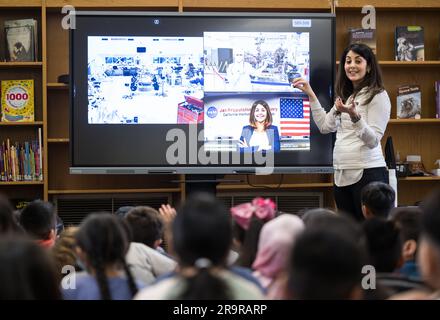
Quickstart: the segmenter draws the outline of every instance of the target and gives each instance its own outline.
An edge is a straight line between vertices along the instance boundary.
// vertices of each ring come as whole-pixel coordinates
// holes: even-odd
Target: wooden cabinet
[[[21,6],[4,1],[0,1],[0,44],[0,80],[21,80],[32,79],[34,82],[34,122],[10,123],[0,122],[0,143],[9,139],[11,144],[21,143],[38,139],[38,131],[40,128],[43,134],[46,125],[44,96],[43,89],[45,81],[44,76],[43,49],[42,31],[44,18],[44,12],[41,6],[41,2],[29,0],[24,2]],[[7,53],[5,45],[6,41],[4,31],[4,22],[10,20],[30,18],[37,20],[38,35],[37,42],[38,50],[35,62],[5,62]],[[0,191],[12,199],[35,198],[44,198],[45,174],[43,173],[43,181],[0,181]],[[45,170],[45,166],[43,166],[43,172]]]

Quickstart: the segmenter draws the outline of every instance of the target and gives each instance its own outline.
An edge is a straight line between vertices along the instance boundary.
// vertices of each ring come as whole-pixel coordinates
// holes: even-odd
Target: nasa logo
[[[207,116],[210,118],[215,118],[217,116],[218,112],[217,108],[216,108],[213,106],[212,106],[208,108],[207,112]]]

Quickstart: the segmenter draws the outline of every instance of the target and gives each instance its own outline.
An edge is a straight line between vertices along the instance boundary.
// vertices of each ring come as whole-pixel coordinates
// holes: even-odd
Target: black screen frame
[[[130,164],[121,162],[113,163],[91,163],[77,160],[79,142],[76,122],[78,122],[78,114],[75,110],[76,106],[76,76],[78,71],[76,67],[77,61],[74,60],[77,55],[75,50],[77,29],[71,29],[69,34],[70,52],[70,89],[69,93],[70,113],[70,172],[74,174],[139,174],[152,173],[213,174],[248,173],[254,173],[258,165],[254,164],[246,165],[217,164],[213,165],[187,164],[169,165],[165,163],[149,164]],[[151,19],[155,18],[162,19],[167,17],[176,18],[180,17],[197,19],[206,18],[257,19],[325,19],[330,21],[331,28],[330,32],[331,57],[329,58],[331,62],[330,69],[331,84],[328,89],[329,91],[327,104],[323,104],[326,111],[331,108],[334,97],[333,91],[335,75],[335,15],[326,13],[231,13],[209,12],[185,13],[161,12],[132,12],[76,11],[76,19],[84,17],[88,19],[108,17],[112,18],[117,17],[131,17],[135,18],[144,17]],[[312,162],[303,160],[301,154],[293,155],[294,163],[290,164],[282,163],[277,163],[277,155],[275,159],[274,173],[333,173],[332,158],[335,134],[321,135],[311,119],[311,127],[314,131],[315,137],[328,148],[326,158],[323,162],[318,161]],[[116,154],[117,150],[108,150],[107,159]],[[133,139],[134,135],[129,132],[124,134],[126,139]],[[310,158],[309,154],[304,158]],[[311,81],[313,86],[313,77]]]

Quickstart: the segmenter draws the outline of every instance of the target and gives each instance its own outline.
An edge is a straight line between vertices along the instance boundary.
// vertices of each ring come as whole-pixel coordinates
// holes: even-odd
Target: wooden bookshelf
[[[438,0],[390,0],[386,1],[378,0],[371,0],[367,1],[363,0],[338,0],[336,5],[338,9],[357,9],[361,8],[366,5],[373,5],[376,9],[391,10],[401,10],[418,9],[416,10],[425,9],[439,9],[439,4]]]
[[[329,188],[333,187],[333,183],[329,182],[324,182],[322,183],[301,183],[293,184],[295,183],[287,184],[279,184],[281,185],[275,184],[250,185],[236,184],[221,184],[217,186],[217,190],[238,190],[261,189],[312,189],[325,188]]]
[[[43,64],[42,62],[0,62],[0,68],[5,69],[9,68],[13,69],[20,68],[41,68]]]
[[[64,144],[65,143],[69,143],[70,140],[67,138],[48,138],[47,141],[49,143],[60,143]]]
[[[423,181],[427,181],[431,182],[435,181],[440,182],[440,177],[438,176],[431,176],[427,177],[405,177],[399,178],[399,182],[406,182]]]
[[[8,127],[15,126],[43,126],[44,124],[44,122],[42,121],[36,121],[32,122],[0,122],[0,126],[10,126]]]
[[[62,83],[47,83],[47,88],[51,90],[67,90],[69,89],[69,85]]]
[[[44,185],[44,181],[5,181],[1,181],[0,184],[0,186],[22,186],[31,185],[29,186],[36,185]]]
[[[430,118],[432,119],[390,119],[389,124],[397,125],[401,124],[422,125],[427,124],[440,125],[440,119]]]
[[[158,188],[156,189],[84,189],[68,190],[70,189],[62,190],[49,190],[48,193],[52,195],[71,194],[119,194],[134,193],[132,194],[139,193],[179,193],[181,188]]]

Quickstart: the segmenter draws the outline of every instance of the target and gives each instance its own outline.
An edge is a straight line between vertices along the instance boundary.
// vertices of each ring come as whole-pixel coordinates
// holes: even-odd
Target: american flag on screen
[[[310,136],[310,104],[308,99],[297,98],[291,97],[285,98],[280,98],[280,135],[285,137],[289,136],[300,137],[306,136]]]

